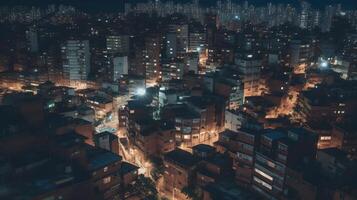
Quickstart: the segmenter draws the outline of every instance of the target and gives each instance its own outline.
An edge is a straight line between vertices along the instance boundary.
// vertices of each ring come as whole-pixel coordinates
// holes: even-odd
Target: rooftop
[[[286,135],[278,131],[270,129],[266,130],[265,129],[266,133],[262,136],[268,138],[273,141],[276,140],[282,139],[282,138],[286,137]]]
[[[74,132],[69,132],[69,133],[62,135],[58,135],[54,137],[56,138],[55,141],[56,143],[63,147],[70,147],[74,145],[78,145],[83,143],[87,138],[86,137],[81,135]]]
[[[88,145],[87,156],[89,164],[89,170],[92,171],[103,168],[104,167],[114,163],[122,161],[122,157],[111,152],[103,149],[94,148],[89,146]]]
[[[187,168],[193,167],[198,161],[192,154],[188,152],[178,148],[176,148],[176,149],[166,154],[165,155],[165,160],[167,160],[179,165],[182,167]]]
[[[252,193],[240,187],[233,182],[235,181],[225,181],[227,182],[213,183],[212,183],[204,187],[204,190],[209,192],[211,196],[212,200],[257,200],[262,198],[260,197],[259,197]]]
[[[2,191],[0,194],[0,199],[31,199],[39,195],[44,194],[57,189],[65,187],[69,185],[75,184],[85,180],[85,175],[79,172],[72,168],[70,164],[56,158],[51,158],[47,157],[43,162],[39,163],[32,164],[31,168],[28,168],[20,174],[13,174],[14,178],[7,180],[6,185],[1,187]],[[21,180],[18,176],[22,176]]]
[[[324,149],[318,150],[325,153],[331,156],[336,158],[337,159],[345,159],[347,157],[347,153],[337,148],[328,148]]]
[[[100,104],[107,104],[112,102],[112,100],[101,96],[92,96],[94,97],[90,97],[87,99],[94,102],[98,102]]]
[[[175,104],[173,105],[168,105],[163,108],[168,111],[169,111],[175,115],[176,117],[186,119],[193,119],[200,118],[199,114],[195,112],[191,109],[190,109],[184,104]]]
[[[121,167],[121,172],[122,174],[126,174],[137,170],[140,168],[136,166],[127,162],[122,162]]]
[[[212,96],[207,96],[208,95],[204,96],[192,96],[186,99],[186,101],[196,107],[201,108],[199,109],[204,109],[211,105],[216,103],[218,100],[218,99]]]
[[[215,148],[212,146],[204,144],[199,144],[193,147],[192,148],[194,152],[196,151],[200,152],[204,152],[209,153],[215,152]]]

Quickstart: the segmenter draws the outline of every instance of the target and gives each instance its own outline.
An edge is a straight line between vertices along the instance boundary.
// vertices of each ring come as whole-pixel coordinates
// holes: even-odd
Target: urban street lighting
[[[136,90],[136,94],[140,96],[144,96],[146,93],[146,89],[144,88],[139,88]]]
[[[328,62],[327,61],[323,61],[320,66],[323,68],[327,68],[328,66]]]

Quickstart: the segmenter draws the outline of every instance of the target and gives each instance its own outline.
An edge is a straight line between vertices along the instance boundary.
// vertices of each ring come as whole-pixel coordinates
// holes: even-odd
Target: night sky
[[[81,7],[85,9],[92,9],[94,8],[99,9],[110,10],[117,9],[122,7],[124,1],[129,2],[142,2],[146,0],[0,0],[0,5],[27,5],[44,6],[50,4],[66,4],[73,5],[77,7]],[[357,0],[306,0],[309,2],[315,7],[319,7],[321,8],[325,6],[325,5],[341,3],[345,8],[357,8]],[[266,5],[269,1],[275,4],[280,3],[289,3],[295,5],[299,5],[299,0],[249,0],[249,3],[259,6],[260,5]],[[217,0],[199,0],[203,3],[208,6],[210,5],[214,5]],[[187,2],[191,0],[174,0],[177,2]],[[244,2],[244,0],[232,0],[238,2]]]

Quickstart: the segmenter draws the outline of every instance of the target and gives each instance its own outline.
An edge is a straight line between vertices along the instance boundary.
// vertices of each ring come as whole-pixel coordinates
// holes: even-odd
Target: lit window
[[[273,162],[267,161],[267,165],[272,168],[275,168],[275,164]]]
[[[332,137],[330,136],[322,136],[321,135],[320,140],[331,140]]]
[[[104,167],[104,172],[107,172],[108,171],[108,167]]]
[[[190,139],[192,137],[189,135],[184,135],[183,138],[186,139]]]
[[[272,190],[272,186],[258,178],[254,177],[254,181],[255,181],[260,184],[269,189],[270,190]]]
[[[273,179],[274,178],[268,175],[262,171],[256,168],[254,169],[255,171],[256,172],[262,176],[270,180],[271,182]]]
[[[110,183],[111,179],[111,177],[107,177],[103,179],[103,183],[105,184]]]

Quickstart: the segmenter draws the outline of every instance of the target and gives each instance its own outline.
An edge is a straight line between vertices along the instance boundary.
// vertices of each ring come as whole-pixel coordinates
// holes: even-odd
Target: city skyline
[[[0,139],[0,199],[11,200],[235,200],[352,200],[357,199],[357,92],[357,9],[350,3],[317,6],[306,1],[274,1],[270,3],[259,1],[214,1],[213,7],[198,1],[119,1],[41,0],[21,1],[0,5]]]
[[[0,5],[18,5],[39,6],[43,6],[51,4],[55,4],[57,5],[61,4],[77,6],[82,6],[80,5],[89,6],[86,8],[90,8],[92,6],[97,6],[105,10],[110,8],[108,7],[115,7],[111,9],[119,9],[123,7],[125,3],[138,3],[149,2],[149,0],[107,0],[105,4],[109,6],[104,5],[102,1],[96,0],[91,0],[83,2],[82,0],[34,0],[30,1],[18,0],[9,1],[1,0]],[[309,3],[314,7],[321,9],[325,6],[332,5],[341,4],[346,9],[352,8],[356,8],[357,2],[353,2],[349,0],[329,0],[325,1],[313,0],[304,0]],[[294,6],[299,6],[301,0],[272,0],[268,1],[262,0],[256,0],[252,1],[247,1],[250,4],[256,6],[265,6],[269,3],[278,4],[290,4]],[[212,6],[216,6],[216,4],[219,0],[209,0],[207,1],[200,1],[200,5]],[[182,3],[192,3],[194,0],[174,0],[172,1],[179,4]],[[245,0],[231,0],[233,3],[242,4],[246,1]],[[161,2],[168,2],[173,0],[161,0]],[[223,2],[228,0],[220,0]]]

